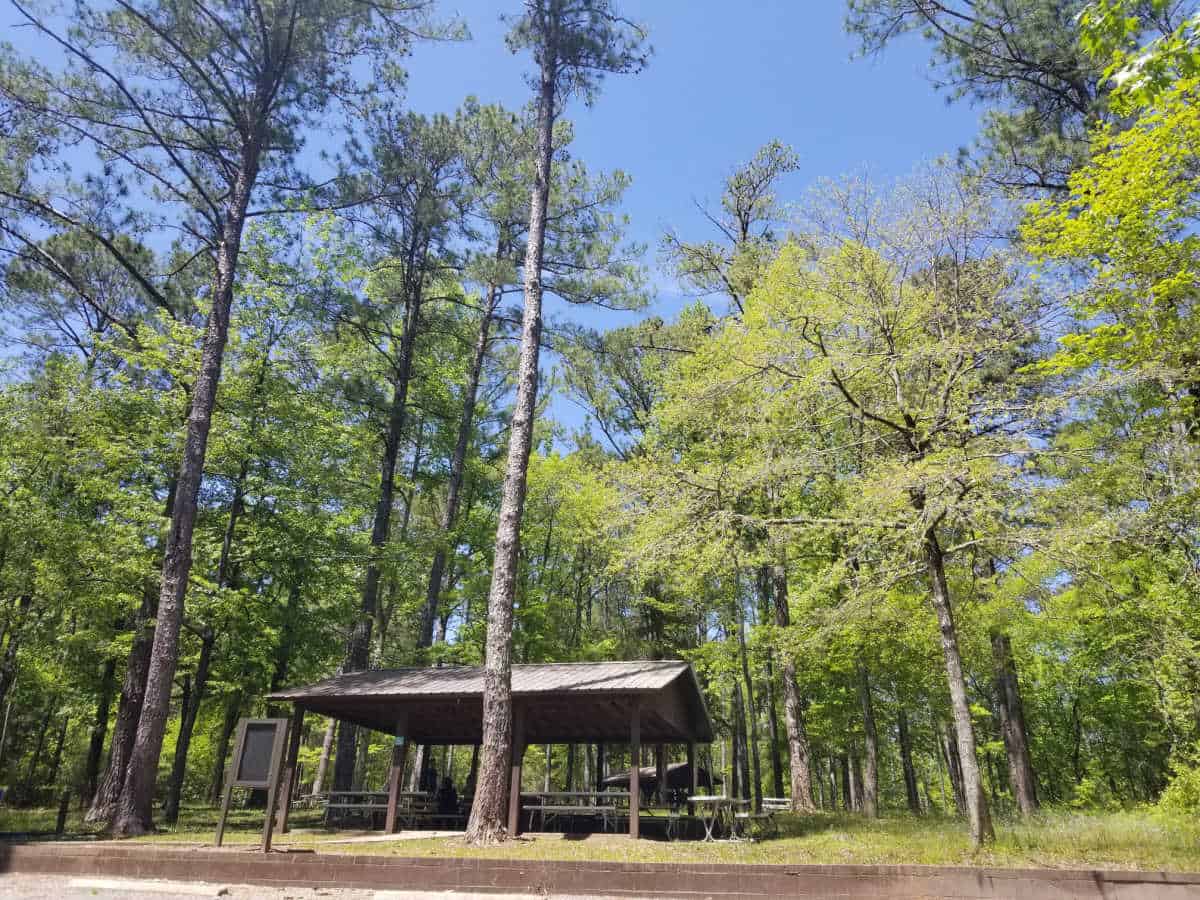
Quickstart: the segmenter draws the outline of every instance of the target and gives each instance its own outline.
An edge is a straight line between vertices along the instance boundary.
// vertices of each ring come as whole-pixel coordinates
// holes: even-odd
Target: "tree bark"
[[[837,810],[839,798],[838,791],[837,768],[837,758],[831,754],[828,759],[830,780],[829,781],[829,808],[832,812]]]
[[[792,810],[799,812],[815,812],[809,767],[810,751],[804,715],[804,703],[797,680],[795,662],[790,654],[784,654],[782,660],[781,677],[784,693],[786,731],[788,737]],[[786,560],[781,549],[771,572],[776,626],[782,629],[790,628],[790,612]]]
[[[53,787],[56,783],[61,765],[66,735],[70,720],[66,715],[61,718],[55,745],[55,749],[52,755],[49,769],[46,780],[48,786]]]
[[[856,804],[854,795],[850,761],[848,754],[844,753],[840,756],[841,776],[841,792],[843,809],[848,812],[853,810]]]
[[[524,310],[515,407],[513,414],[505,476],[500,505],[488,610],[483,701],[483,749],[478,782],[466,836],[468,843],[482,845],[505,839],[506,806],[505,787],[512,751],[512,716],[511,671],[513,609],[518,572],[520,527],[525,503],[528,462],[531,451],[538,384],[539,353],[542,325],[542,271],[553,156],[553,130],[555,118],[558,48],[553,42],[542,50],[537,116],[537,151],[524,273]]]
[[[907,805],[911,812],[918,815],[921,811],[921,807],[912,755],[911,737],[909,731],[906,711],[902,707],[897,711],[898,731],[898,739],[901,757],[906,794]]]
[[[153,584],[148,584],[143,594],[142,606],[135,621],[134,636],[128,658],[110,749],[107,768],[98,788],[93,794],[91,805],[84,819],[87,824],[107,823],[114,818],[118,798],[122,791],[142,709],[154,631],[153,621],[156,601]]]
[[[737,767],[739,786],[739,795],[742,799],[751,800],[752,793],[750,756],[747,737],[746,712],[741,684],[739,680],[735,678],[733,684],[733,714],[735,718],[735,731],[734,738],[736,750]]]
[[[182,707],[179,733],[176,744],[167,797],[164,806],[164,819],[169,825],[177,822],[191,739],[208,680],[215,634],[211,628],[205,628],[201,634],[201,648],[192,689],[188,698]]]
[[[940,755],[945,764],[950,782],[956,810],[959,815],[965,816],[967,811],[958,747],[950,734],[938,734]]]
[[[343,672],[354,672],[366,669],[369,663],[372,624],[377,614],[379,598],[380,568],[379,557],[388,542],[395,495],[395,472],[407,415],[407,402],[417,330],[419,326],[421,298],[419,292],[413,291],[406,296],[407,309],[397,368],[393,382],[393,395],[380,463],[379,497],[374,514],[370,544],[371,548],[365,576],[358,619],[350,635]],[[338,729],[334,773],[334,790],[349,790],[354,777],[356,728],[347,726]]]
[[[1016,665],[1012,655],[1011,642],[1007,635],[997,632],[991,636],[995,674],[997,701],[1001,730],[1006,750],[1009,774],[1014,796],[1021,814],[1027,816],[1036,813],[1039,807],[1036,788],[1036,778],[1031,760]]]
[[[490,331],[501,294],[497,285],[491,285],[483,307],[467,381],[464,387],[463,401],[455,447],[451,459],[446,502],[440,521],[440,536],[431,566],[427,585],[426,600],[417,647],[432,646],[434,622],[437,618],[449,549],[447,545],[457,521],[461,489],[464,477],[467,451],[472,433],[480,380],[490,341]],[[496,257],[500,258],[506,252],[503,240],[497,248]]]
[[[209,796],[210,802],[215,805],[220,801],[224,784],[226,761],[229,750],[229,744],[238,722],[242,701],[242,692],[238,689],[227,699],[221,729],[215,746],[214,765]]]
[[[825,808],[825,783],[822,762],[820,756],[814,756],[812,763],[812,772],[815,795],[816,808],[819,810]]]
[[[931,528],[926,532],[924,541],[925,561],[931,585],[932,600],[938,620],[960,763],[971,838],[974,846],[979,847],[994,840],[994,833],[976,758],[976,745],[949,590],[945,574],[943,553],[935,531]]]
[[[369,749],[370,739],[368,729],[363,729],[357,744],[354,771],[351,790],[362,790],[365,784],[369,759]]]
[[[193,533],[209,435],[228,335],[236,275],[247,208],[258,172],[261,144],[254,139],[243,153],[243,162],[230,192],[216,256],[217,269],[202,346],[200,367],[193,389],[163,565],[158,612],[141,715],[111,830],[116,835],[130,836],[145,833],[153,828],[153,794],[178,657],[178,643],[188,579],[192,563]]]
[[[739,649],[742,677],[745,683],[746,699],[746,711],[749,724],[749,752],[753,792],[754,812],[762,812],[762,790],[761,765],[756,706],[745,638],[745,615],[741,603],[738,603],[738,629]]]
[[[858,688],[863,717],[864,737],[864,764],[861,800],[862,811],[869,818],[878,818],[878,739],[868,670],[865,663],[860,662],[858,669]]]
[[[28,800],[33,801],[34,782],[38,765],[41,761],[42,754],[53,711],[48,708],[44,714],[37,732],[37,737],[33,751],[30,758],[23,784],[23,793]]]
[[[336,720],[330,719],[326,728],[322,744],[322,748],[311,792],[316,796],[322,796],[330,755],[333,747],[336,725]]]
[[[116,660],[110,657],[103,666],[98,694],[95,719],[90,735],[88,751],[84,768],[83,779],[85,794],[81,801],[89,807],[96,794],[105,739],[107,735],[109,715],[115,688]]]
[[[768,739],[770,744],[773,796],[779,798],[785,797],[783,782],[783,768],[779,745],[778,717],[776,708],[775,685],[775,680],[772,651],[768,648],[765,661],[766,668]]]
[[[849,755],[850,763],[850,776],[851,798],[853,809],[857,812],[862,812],[864,807],[863,786],[863,779],[861,759],[856,749],[852,749]]]

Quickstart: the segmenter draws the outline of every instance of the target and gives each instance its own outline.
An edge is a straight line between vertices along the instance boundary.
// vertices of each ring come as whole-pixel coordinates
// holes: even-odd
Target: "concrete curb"
[[[250,849],[169,848],[107,841],[80,843],[60,842],[0,844],[0,872],[198,881],[273,886],[494,894],[651,897],[690,900],[736,900],[771,897],[918,898],[1020,898],[1024,900],[1186,900],[1200,900],[1200,873],[982,868],[922,866],[667,864],[455,858],[409,858],[291,851],[262,854]]]

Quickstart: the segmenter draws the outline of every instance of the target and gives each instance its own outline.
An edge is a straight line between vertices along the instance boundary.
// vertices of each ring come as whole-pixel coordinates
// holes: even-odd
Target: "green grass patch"
[[[324,829],[319,811],[299,811],[292,816],[293,833],[276,837],[276,846],[332,852],[413,857],[468,857],[655,862],[818,864],[916,864],[1043,868],[1086,868],[1200,871],[1200,824],[1195,817],[1142,810],[1113,812],[1048,811],[1033,819],[997,821],[997,843],[980,852],[971,851],[966,825],[957,819],[895,815],[872,821],[853,815],[780,816],[781,836],[748,843],[644,840],[632,843],[623,835],[560,836],[536,835],[489,848],[468,847],[460,838],[416,838],[384,842],[330,843],[372,833]],[[212,844],[218,811],[207,807],[184,808],[178,825],[136,840],[144,843]],[[0,832],[52,832],[55,810],[0,810]],[[233,845],[257,844],[261,833],[263,810],[231,810],[225,841]],[[67,837],[89,836],[73,810]]]

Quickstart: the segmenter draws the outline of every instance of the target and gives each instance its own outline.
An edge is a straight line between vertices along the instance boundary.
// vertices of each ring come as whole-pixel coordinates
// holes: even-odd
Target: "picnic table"
[[[715,832],[724,824],[732,836],[736,831],[736,809],[750,805],[750,801],[733,798],[723,795],[699,795],[687,797],[687,803],[695,805],[705,829],[705,836],[703,840],[707,842],[716,840]]]
[[[603,831],[608,830],[610,820],[615,825],[620,816],[617,801],[628,801],[631,793],[616,791],[561,791],[557,792],[539,792],[521,795],[535,799],[539,802],[522,806],[525,811],[540,817],[540,828],[544,831],[549,823],[560,817],[585,816],[600,817]]]
[[[349,791],[331,791],[328,796],[325,811],[325,822],[328,826],[335,812],[347,815],[361,815],[372,825],[377,815],[386,815],[389,795],[386,791],[353,790]],[[431,796],[424,792],[401,792],[398,796],[399,803],[397,813],[401,820],[411,825],[420,813],[427,812]]]

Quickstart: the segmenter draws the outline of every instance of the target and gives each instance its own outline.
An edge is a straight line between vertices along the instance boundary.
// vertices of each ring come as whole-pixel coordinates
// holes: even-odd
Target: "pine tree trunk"
[[[958,749],[956,744],[951,735],[947,734],[939,734],[939,746],[942,758],[945,764],[951,787],[957,814],[964,817],[967,813],[965,795]]]
[[[336,720],[330,719],[326,728],[322,744],[322,748],[312,788],[313,796],[322,796],[324,789],[330,755],[333,747],[335,732],[337,724]]]
[[[729,705],[731,729],[728,745],[728,754],[726,758],[728,795],[733,798],[740,798],[742,794],[740,772],[740,742],[738,738],[739,727],[738,723],[739,717],[736,688],[736,680],[730,690]],[[722,749],[725,750],[725,744],[722,740]]]
[[[735,717],[735,731],[734,738],[736,745],[736,753],[739,788],[738,796],[742,799],[750,800],[752,795],[751,774],[746,722],[746,711],[740,681],[735,678],[733,686],[733,713]]]
[[[473,797],[478,775],[480,745],[476,744],[472,748],[472,753],[468,777],[466,784],[467,788],[466,793]]]
[[[365,729],[360,729],[364,732],[360,735],[357,745],[353,779],[352,777],[352,790],[363,790],[366,784],[367,769],[369,762],[369,732]]]
[[[447,496],[440,523],[440,540],[436,548],[427,583],[426,599],[417,648],[432,646],[433,628],[437,618],[448,552],[447,544],[457,521],[461,489],[464,477],[466,456],[473,428],[475,409],[482,372],[490,341],[490,331],[501,294],[498,286],[490,285],[482,311],[471,364],[463,394],[463,401],[455,447],[452,455],[447,488]],[[496,251],[497,260],[507,254],[506,245],[502,240]]]
[[[410,770],[407,789],[411,792],[417,792],[421,791],[422,777],[425,768],[426,756],[428,749],[425,745],[416,745],[414,749],[412,765]]]
[[[1036,788],[1036,779],[1031,760],[1017,672],[1008,636],[998,632],[991,636],[995,673],[997,702],[1002,736],[1005,744],[1010,781],[1020,813],[1026,816],[1036,813],[1039,807]]]
[[[216,635],[210,626],[201,630],[201,650],[197,665],[194,686],[189,702],[183,704],[179,734],[177,740],[166,800],[164,804],[164,819],[169,825],[177,822],[191,740],[201,704],[205,695]],[[216,582],[218,589],[228,588],[232,582],[232,549],[238,523],[245,509],[245,487],[250,467],[250,459],[247,455],[242,460],[233,487],[233,493],[217,565]],[[265,381],[269,357],[263,360],[254,388],[255,397],[260,392]],[[251,419],[251,431],[255,429],[256,416]]]
[[[37,737],[33,751],[30,758],[23,784],[23,793],[30,802],[33,798],[34,782],[38,765],[41,761],[42,753],[53,710],[47,709],[44,714],[37,732]]]
[[[105,661],[102,671],[98,695],[95,720],[90,734],[88,751],[85,762],[83,780],[85,793],[82,799],[84,805],[90,805],[97,792],[104,743],[107,735],[109,715],[115,689],[116,660],[111,658]]]
[[[395,475],[407,414],[407,400],[420,312],[420,296],[415,294],[406,298],[407,308],[397,368],[393,382],[393,394],[380,462],[379,495],[374,514],[370,544],[370,555],[366,570],[358,618],[349,638],[343,672],[349,673],[366,669],[369,665],[372,624],[378,612],[380,573],[379,557],[389,540],[392,510],[395,498]],[[334,771],[334,790],[343,791],[350,789],[355,774],[357,728],[348,726],[338,729]]]
[[[178,640],[184,612],[184,600],[192,561],[193,533],[208,441],[227,338],[245,215],[256,178],[261,146],[254,144],[244,152],[245,162],[233,185],[216,255],[217,269],[202,346],[200,366],[190,400],[190,409],[163,564],[159,606],[142,711],[111,830],[116,835],[133,836],[153,829],[153,795],[178,658]]]
[[[182,707],[179,733],[176,744],[167,797],[164,807],[164,820],[169,824],[174,824],[178,819],[182,790],[192,735],[207,685],[215,634],[212,629],[206,628],[201,635],[201,649],[196,670],[194,684],[191,695]]]
[[[912,757],[911,737],[909,732],[907,715],[902,706],[897,712],[898,726],[898,736],[908,808],[915,814],[919,814],[921,810],[920,800],[917,787],[916,775]]]
[[[861,759],[856,749],[852,749],[849,754],[850,768],[850,797],[853,810],[857,812],[863,811],[863,781]]]
[[[951,703],[969,825],[973,845],[979,847],[994,840],[994,833],[979,771],[970,707],[958,644],[949,590],[945,574],[943,553],[935,532],[931,529],[925,533],[925,560],[930,581],[932,598],[939,626]]]
[[[838,807],[839,797],[838,793],[837,772],[837,758],[830,754],[829,759],[829,799],[830,797],[829,808],[832,811],[836,811]]]
[[[788,737],[792,810],[799,812],[815,812],[809,768],[810,751],[804,716],[804,703],[797,680],[795,662],[788,653],[782,658],[781,677],[784,692],[785,722]],[[775,623],[780,628],[790,628],[790,613],[786,561],[781,550],[778,561],[772,566],[772,577]]]
[[[66,736],[70,721],[69,717],[63,716],[61,720],[55,746],[46,780],[46,784],[51,787],[55,787],[61,765]]]
[[[765,662],[766,670],[768,739],[770,744],[773,796],[779,798],[785,797],[783,782],[783,768],[779,745],[779,735],[775,691],[775,680],[772,651],[768,648]]]
[[[869,676],[865,663],[860,663],[858,673],[859,696],[863,716],[864,738],[864,765],[861,801],[862,810],[868,818],[878,818],[878,738],[873,706]]]
[[[542,274],[547,209],[553,160],[553,130],[556,113],[557,47],[544,48],[537,111],[538,144],[524,273],[524,310],[516,400],[512,420],[506,469],[500,505],[488,610],[484,680],[482,757],[477,787],[466,836],[468,843],[483,846],[506,838],[506,787],[512,752],[512,715],[511,672],[513,607],[519,564],[519,537],[526,493],[528,460],[531,452],[538,385],[539,352],[542,326]]]
[[[142,709],[154,632],[153,620],[156,600],[153,585],[147,585],[135,624],[134,635],[129,654],[105,773],[92,798],[85,822],[91,824],[107,823],[114,818],[118,798],[121,793]]]
[[[848,754],[843,753],[840,758],[841,772],[841,792],[843,809],[848,812],[853,810],[856,804],[852,781],[850,760]]]
[[[745,637],[744,610],[739,602],[738,628],[739,648],[742,676],[745,684],[746,698],[746,711],[749,724],[749,747],[754,807],[754,812],[762,812],[762,783],[757,714]]]

